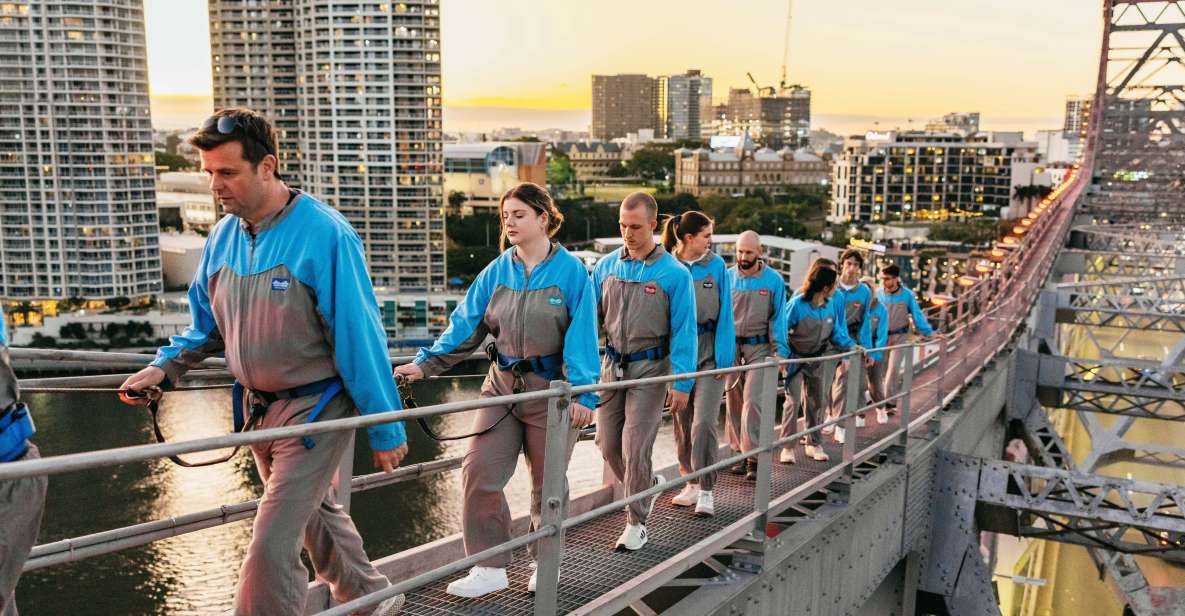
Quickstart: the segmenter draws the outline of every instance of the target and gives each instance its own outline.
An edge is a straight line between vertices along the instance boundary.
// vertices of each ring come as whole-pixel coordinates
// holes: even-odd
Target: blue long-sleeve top
[[[857,302],[861,305],[856,339],[863,348],[871,348],[872,336],[869,317],[869,309],[873,299],[871,287],[858,281],[856,286],[851,289],[844,289],[841,284],[837,284],[833,298],[844,307],[845,320],[847,316],[847,305],[852,302]]]
[[[603,256],[594,268],[592,277],[597,293],[598,309],[605,332],[607,343],[622,353],[635,352],[661,344],[666,340],[673,374],[690,373],[697,370],[698,342],[695,299],[690,272],[660,245],[656,246],[644,259],[624,258],[625,247]],[[672,388],[683,393],[691,393],[695,379],[682,379],[673,383]],[[667,314],[661,314],[660,306],[665,305]],[[645,301],[647,297],[666,301]]]
[[[875,321],[875,327],[871,328],[872,332],[872,338],[871,347],[865,348],[880,348],[888,345],[888,313],[883,304],[878,301],[870,310],[869,315],[869,321]],[[883,351],[874,351],[869,353],[869,357],[874,361],[880,362],[883,356]]]
[[[767,265],[761,264],[759,274],[751,276],[742,275],[735,265],[728,270],[730,283],[734,296],[744,293],[754,293],[768,295],[771,314],[750,316],[764,324],[768,318],[769,334],[779,356],[788,358],[790,354],[787,338],[788,327],[786,321],[787,300],[785,294],[785,283],[781,275]],[[757,335],[765,331],[742,331],[751,323],[738,324],[738,335]],[[742,318],[740,314],[736,318]]]
[[[796,341],[800,340],[813,347],[809,349],[798,348],[799,353],[817,353],[822,351],[823,343],[828,339],[841,350],[848,350],[857,344],[848,334],[847,328],[843,326],[844,308],[834,295],[823,305],[816,307],[801,294],[796,293],[787,305],[786,312],[787,330],[795,330],[794,336],[790,337],[791,356],[795,355],[794,349]],[[824,326],[830,321],[831,330],[828,336],[816,329]],[[817,331],[807,331],[814,327]]]
[[[337,376],[362,415],[402,409],[391,371],[387,342],[359,236],[339,212],[307,194],[294,192],[289,204],[253,227],[235,215],[227,215],[215,226],[207,240],[188,294],[192,323],[181,335],[171,337],[171,345],[161,348],[152,364],[165,370],[167,386],[205,358],[224,351],[230,372],[247,388],[263,391],[282,391]],[[392,422],[367,428],[372,450],[388,451],[407,441],[402,422]]]
[[[736,334],[733,311],[731,285],[726,266],[721,257],[709,251],[701,259],[686,265],[692,277],[694,290],[696,294],[697,322],[702,323],[710,319],[716,321],[714,339],[713,357],[715,369],[732,367],[736,361]],[[715,302],[699,301],[706,296],[714,296]],[[714,306],[716,314],[707,314]],[[702,347],[698,352],[703,353]]]
[[[586,268],[581,261],[559,244],[553,246],[552,252],[527,275],[523,264],[514,254],[514,248],[508,249],[483,269],[451,316],[449,326],[430,348],[420,349],[415,362],[429,375],[440,373],[464,359],[492,332],[499,353],[520,359],[561,354],[567,381],[577,386],[597,383],[599,373],[599,359],[596,320],[596,295]],[[589,408],[595,408],[598,401],[597,393],[587,392],[576,400]]]
[[[883,287],[877,290],[878,301],[884,305],[889,315],[890,322],[889,327],[890,332],[896,331],[909,326],[908,317],[912,317],[914,327],[924,336],[933,336],[933,330],[917,302],[915,293],[901,285],[896,292],[891,294],[886,293]]]

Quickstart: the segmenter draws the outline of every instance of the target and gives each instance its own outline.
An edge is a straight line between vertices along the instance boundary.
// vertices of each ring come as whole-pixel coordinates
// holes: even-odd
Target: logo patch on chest
[[[759,295],[766,296],[770,295],[768,289],[762,289],[758,290]]]
[[[553,306],[560,306],[564,303],[561,297],[557,295],[553,295],[548,298],[548,303]]]
[[[274,291],[287,291],[290,286],[290,279],[286,278],[271,278],[271,289]]]
[[[648,284],[644,286],[644,291],[646,294],[653,295],[657,293],[657,286],[653,284]]]
[[[714,288],[714,284],[712,281],[706,280],[702,283],[702,288],[709,289]]]

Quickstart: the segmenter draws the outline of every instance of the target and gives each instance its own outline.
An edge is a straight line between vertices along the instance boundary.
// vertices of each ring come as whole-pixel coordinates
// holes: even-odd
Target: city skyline
[[[911,118],[919,129],[926,119],[952,111],[982,111],[985,129],[1017,128],[1028,131],[1057,126],[1065,96],[1093,90],[1095,64],[1059,61],[1097,48],[1102,16],[1093,4],[1059,0],[1036,7],[1018,0],[960,7],[956,15],[943,3],[926,0],[890,10],[869,1],[859,0],[838,6],[799,2],[795,4],[789,59],[789,80],[812,88],[817,127],[843,133],[873,128],[907,127]],[[784,0],[760,0],[728,13],[702,0],[635,4],[612,0],[592,6],[532,2],[483,3],[446,0],[441,2],[445,129],[453,132],[501,127],[587,129],[591,104],[591,75],[620,73],[677,74],[696,67],[714,80],[717,99],[727,94],[727,88],[748,86],[747,71],[764,86],[778,81],[786,13]],[[210,58],[205,1],[171,2],[145,0],[154,122],[160,128],[183,127],[200,120],[210,107]],[[672,28],[648,28],[645,23],[678,23]],[[622,15],[635,26],[622,30]],[[687,45],[687,41],[705,41],[711,44]],[[484,63],[493,58],[497,71]]]

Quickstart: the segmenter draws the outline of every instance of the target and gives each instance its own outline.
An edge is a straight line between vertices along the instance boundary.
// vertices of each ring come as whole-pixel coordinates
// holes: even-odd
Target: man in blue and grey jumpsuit
[[[883,304],[878,301],[876,292],[872,292],[872,302],[869,312],[869,317],[872,348],[882,348],[888,345],[888,314]],[[868,353],[869,363],[869,368],[866,373],[867,389],[871,403],[879,405],[885,398],[883,387],[883,378],[878,378],[878,364],[883,364],[885,351],[872,351]],[[876,411],[878,424],[887,424],[887,410],[882,406],[877,406]],[[861,281],[872,290],[875,286],[875,280],[870,277]],[[883,377],[883,365],[879,374]]]
[[[892,264],[883,268],[880,275],[881,286],[877,291],[877,301],[884,306],[888,316],[888,346],[902,344],[908,341],[912,326],[924,337],[930,337],[935,334],[919,305],[913,292],[901,284],[899,266]],[[888,358],[873,365],[870,378],[881,382],[881,390],[887,399],[896,395],[899,389],[901,365],[904,358],[903,353],[912,353],[913,349],[897,349],[889,352]],[[895,409],[897,405],[895,401],[885,404],[891,409]]]
[[[633,193],[622,202],[619,217],[624,246],[602,258],[593,269],[593,283],[598,296],[598,316],[606,337],[606,354],[602,362],[602,383],[694,372],[697,365],[697,333],[695,299],[690,272],[653,240],[657,221],[657,203],[647,193]],[[660,421],[666,385],[658,384],[606,392],[598,410],[596,440],[607,463],[624,488],[626,496],[641,492],[663,480],[652,474],[652,452]],[[645,502],[636,502],[627,507],[627,525],[617,543],[618,549],[638,550],[649,540],[644,524],[655,499]],[[671,413],[682,412],[688,402],[694,379],[676,381],[670,391]]]
[[[787,341],[785,283],[781,275],[768,266],[761,258],[763,252],[759,235],[752,231],[745,231],[738,238],[736,249],[736,265],[727,271],[731,284],[738,364],[751,364],[761,362],[772,356],[789,357],[790,353]],[[742,373],[732,378],[726,398],[726,430],[728,443],[735,453],[752,450],[759,445],[760,418],[762,412],[776,412],[776,409],[762,409],[758,407],[761,393],[766,386],[775,386],[764,382],[764,371],[756,370]],[[729,469],[736,474],[744,474],[751,480],[756,480],[756,459],[750,459]]]
[[[871,288],[860,283],[860,274],[864,264],[864,256],[857,249],[847,249],[840,257],[840,270],[834,298],[843,308],[845,320],[841,326],[846,327],[849,337],[865,348],[871,348],[870,307],[873,301]],[[830,410],[826,419],[831,420],[843,414],[846,395],[846,386],[849,362],[854,361],[865,361],[867,366],[869,362],[861,357],[854,357],[841,361],[837,366],[832,385]],[[844,427],[834,426],[835,441],[842,444],[845,440]],[[855,423],[857,428],[864,427],[864,416],[857,416]],[[829,433],[833,431],[825,428],[822,432]],[[863,399],[859,399],[858,406],[862,406]]]
[[[45,501],[47,479],[45,475],[0,481],[0,616],[16,616],[15,589],[26,560],[37,538]],[[35,459],[39,457],[37,446],[28,440],[35,431],[28,409],[19,399],[19,388],[9,360],[8,342],[4,315],[0,309],[0,463]]]
[[[272,428],[400,409],[378,308],[358,235],[340,213],[309,195],[289,189],[278,177],[275,132],[263,117],[249,110],[231,109],[218,112],[189,141],[200,150],[202,169],[210,175],[211,189],[228,214],[211,230],[188,295],[193,324],[159,351],[151,366],[130,377],[121,389],[139,391],[159,385],[168,390],[187,371],[207,357],[224,352],[229,370],[237,380],[234,395],[236,423],[253,420],[253,429]],[[319,578],[327,582],[335,599],[342,603],[385,588],[390,582],[372,566],[350,516],[335,502],[332,482],[350,441],[351,430],[261,443],[251,447],[264,487],[236,593],[235,614],[304,614],[308,574],[300,559],[302,543]],[[401,423],[386,423],[367,429],[375,463],[390,471],[406,452],[406,437]],[[402,595],[383,601],[371,614],[392,614],[402,603]]]

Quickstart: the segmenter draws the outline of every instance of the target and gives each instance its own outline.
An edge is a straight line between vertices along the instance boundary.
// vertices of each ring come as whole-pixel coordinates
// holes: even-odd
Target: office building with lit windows
[[[1019,141],[1014,134],[981,133],[968,137],[953,133],[887,132],[849,138],[832,166],[831,210],[827,220],[833,223],[938,220],[984,216],[1001,216],[1012,203],[1012,186],[1032,184],[1040,174],[1036,143]]]
[[[0,3],[0,182],[0,300],[31,303],[31,309],[9,311],[10,318],[20,321],[39,319],[42,313],[54,314],[57,301],[82,297],[95,302],[124,297],[137,304],[162,290],[154,175],[153,137],[149,109],[144,17],[140,0],[77,0],[66,2],[48,1]]]
[[[289,181],[341,211],[360,234],[375,287],[392,292],[436,293],[445,289],[445,261],[439,4],[437,0],[413,0],[389,3],[316,0],[261,2],[254,0],[209,0],[209,8],[215,108],[250,106],[276,122],[281,144],[281,174]]]

